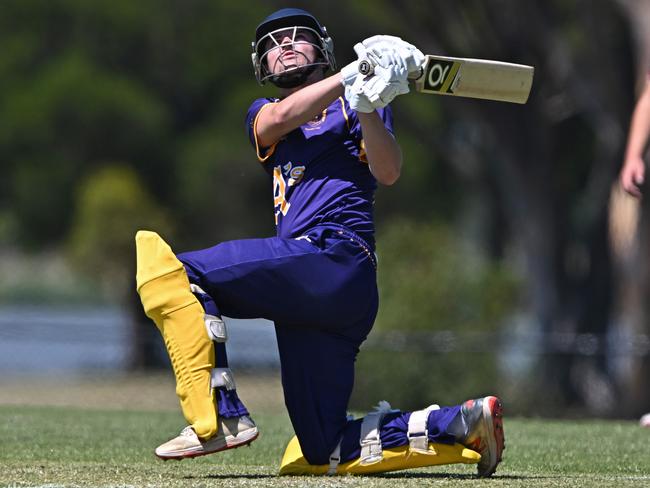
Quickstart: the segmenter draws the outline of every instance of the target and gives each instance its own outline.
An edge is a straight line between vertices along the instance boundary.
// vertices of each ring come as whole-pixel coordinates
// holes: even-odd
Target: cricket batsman
[[[256,79],[262,84],[269,82],[279,88],[279,97],[256,99],[246,114],[246,130],[261,166],[271,180],[277,237],[223,242],[211,248],[177,255],[155,232],[141,231],[136,235],[137,287],[145,311],[161,332],[173,366],[182,410],[189,425],[177,436],[154,451],[162,459],[195,457],[249,444],[258,437],[258,429],[237,394],[233,375],[228,366],[225,345],[228,336],[221,314],[235,318],[267,318],[275,323],[285,402],[296,436],[288,443],[279,474],[363,474],[449,463],[478,463],[478,475],[491,476],[501,459],[504,443],[501,400],[493,396],[466,401],[460,405],[445,407],[432,405],[415,412],[394,411],[385,401],[362,419],[350,420],[346,411],[353,386],[355,357],[372,327],[378,309],[373,204],[377,184],[392,185],[399,178],[402,162],[401,150],[393,134],[393,118],[389,104],[396,96],[410,92],[406,76],[423,62],[423,54],[411,44],[392,36],[373,36],[354,48],[358,55],[375,63],[372,76],[360,75],[355,61],[337,73],[331,37],[314,16],[303,10],[288,7],[270,15],[256,28],[252,57]]]

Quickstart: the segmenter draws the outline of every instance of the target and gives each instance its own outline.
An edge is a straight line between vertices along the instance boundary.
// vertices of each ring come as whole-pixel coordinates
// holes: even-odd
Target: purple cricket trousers
[[[331,453],[341,440],[341,461],[345,462],[359,456],[360,421],[347,421],[347,410],[354,380],[354,363],[361,344],[371,330],[378,308],[375,259],[371,249],[361,238],[346,228],[333,224],[314,227],[303,236],[293,239],[275,237],[271,238],[229,241],[204,250],[183,253],[177,256],[185,266],[191,283],[198,284],[209,296],[201,299],[207,313],[235,318],[265,318],[275,323],[285,401],[291,421],[306,459],[311,464],[327,464]],[[386,415],[380,431],[384,449],[408,444],[406,435],[409,412]],[[448,424],[457,416],[460,406],[432,411],[428,421],[429,439],[434,442],[454,443],[454,436],[446,432]],[[248,414],[235,391],[220,390],[218,394],[219,414],[228,417]],[[218,367],[227,367],[226,345],[218,344],[216,354]]]

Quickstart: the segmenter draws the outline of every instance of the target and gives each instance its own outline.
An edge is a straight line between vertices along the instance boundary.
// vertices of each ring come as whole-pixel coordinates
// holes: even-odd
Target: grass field
[[[119,407],[105,399],[106,405],[62,406],[16,405],[4,405],[0,396],[0,486],[67,486],[208,487],[212,486],[317,487],[353,486],[376,487],[464,486],[535,487],[581,486],[600,487],[650,486],[650,430],[639,428],[636,422],[590,421],[555,421],[506,418],[505,426],[507,445],[504,461],[493,479],[481,480],[474,476],[475,467],[467,465],[445,466],[362,478],[356,477],[321,478],[311,477],[276,477],[278,465],[285,444],[293,434],[286,414],[276,408],[271,408],[272,413],[254,415],[261,429],[261,436],[252,446],[192,460],[160,462],[152,453],[153,448],[183,427],[183,420],[178,410],[165,408],[126,409],[120,402]],[[262,400],[255,410],[261,412]]]

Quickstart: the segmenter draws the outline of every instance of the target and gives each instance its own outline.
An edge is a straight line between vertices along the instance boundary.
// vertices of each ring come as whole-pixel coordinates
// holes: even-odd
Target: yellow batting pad
[[[479,462],[481,458],[480,454],[459,444],[450,445],[434,443],[429,443],[430,454],[422,454],[415,452],[409,452],[409,445],[383,450],[383,459],[376,464],[361,466],[359,459],[338,465],[336,475],[351,474],[369,474],[439,465],[460,463],[469,464],[474,464]],[[289,443],[285,451],[280,468],[280,475],[324,475],[328,473],[329,465],[310,465],[303,456],[298,440],[295,435]]]
[[[199,437],[205,440],[217,434],[217,413],[211,385],[211,372],[215,365],[214,348],[205,328],[204,321],[204,310],[196,298],[191,292],[188,278],[183,265],[176,257],[167,243],[157,233],[146,231],[139,231],[136,235],[137,271],[136,279],[137,287],[146,315],[153,320],[162,334],[173,368],[177,383],[176,392],[179,398],[184,416]]]

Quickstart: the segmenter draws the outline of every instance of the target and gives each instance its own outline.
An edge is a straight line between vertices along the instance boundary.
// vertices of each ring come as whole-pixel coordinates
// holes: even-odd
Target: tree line
[[[594,413],[634,415],[650,406],[650,395],[642,380],[650,371],[648,352],[628,356],[612,347],[610,337],[648,337],[644,300],[629,301],[630,296],[647,296],[647,236],[634,233],[635,245],[617,254],[611,243],[613,185],[621,161],[637,80],[644,65],[639,19],[644,2],[514,0],[402,2],[392,0],[348,2],[336,0],[327,3],[293,2],[315,13],[333,37],[340,67],[354,60],[353,44],[376,33],[399,35],[427,53],[493,59],[533,65],[537,73],[527,106],[410,94],[394,101],[396,135],[404,150],[404,172],[397,186],[378,190],[376,207],[382,303],[376,329],[377,337],[394,330],[429,331],[479,331],[506,340],[521,328],[539,343],[539,352],[523,374],[508,370],[500,355],[445,353],[431,363],[424,352],[418,363],[448,371],[438,390],[467,391],[509,384],[521,410],[580,408]],[[30,249],[59,248],[113,298],[133,308],[135,341],[143,344],[133,362],[150,365],[148,324],[141,322],[133,289],[133,234],[138,227],[160,230],[179,251],[206,247],[227,239],[273,235],[270,182],[258,166],[244,130],[244,115],[252,99],[273,94],[273,87],[256,85],[249,58],[254,29],[269,12],[286,5],[273,1],[143,1],[9,0],[3,2],[0,32],[0,246]],[[359,366],[362,388],[382,388],[372,366],[390,355],[394,371],[408,371],[409,353],[378,348]],[[411,404],[421,404],[420,386],[403,391]],[[579,340],[594,339],[596,351],[585,355]],[[469,372],[467,381],[457,371],[465,367]]]

